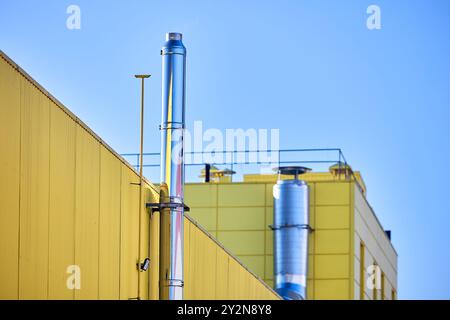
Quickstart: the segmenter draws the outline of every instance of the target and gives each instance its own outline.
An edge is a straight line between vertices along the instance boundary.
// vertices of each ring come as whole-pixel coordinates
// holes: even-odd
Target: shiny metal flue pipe
[[[308,168],[300,167],[280,167],[278,170],[280,174],[285,174],[294,175],[295,179],[285,180],[279,179],[273,187],[274,205],[274,225],[271,227],[274,232],[274,288],[280,296],[287,300],[306,300],[308,265],[308,241],[309,233],[311,229],[309,225],[309,189],[306,182],[297,179],[298,175],[307,172]]]
[[[160,202],[161,206],[160,227],[160,299],[177,300],[183,299],[183,292],[184,280],[183,276],[184,232],[183,228],[184,218],[184,143],[183,139],[185,126],[185,82],[186,60],[186,49],[182,42],[182,33],[167,33],[166,41],[161,51],[162,59],[162,114],[161,135],[161,181]]]

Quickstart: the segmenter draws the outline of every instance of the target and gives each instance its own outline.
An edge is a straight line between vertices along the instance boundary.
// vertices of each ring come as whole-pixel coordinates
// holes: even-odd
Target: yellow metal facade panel
[[[184,223],[185,231],[185,259],[185,299],[278,299],[278,296],[232,257],[211,238],[188,219],[186,218]]]
[[[18,249],[19,243],[19,202],[20,168],[20,125],[21,119],[20,96],[20,79],[16,73],[15,74],[5,60],[0,59],[0,137],[1,141],[0,146],[0,152],[1,156],[0,161],[1,166],[0,183],[0,194],[1,198],[0,205],[0,274],[3,275],[0,290],[0,299],[18,299],[19,267]]]
[[[121,238],[120,280],[120,299],[130,299],[137,298],[138,274],[137,265],[139,257],[138,256],[139,212],[139,207],[138,203],[139,197],[139,179],[131,170],[122,166],[121,213],[121,227],[120,234]]]
[[[330,172],[310,172],[302,175],[301,179],[309,183],[320,182],[340,182],[345,181],[346,177],[343,175],[336,175]],[[244,174],[244,182],[249,183],[255,182],[259,182],[275,184],[278,179],[278,174]],[[361,188],[363,193],[366,194],[366,187],[360,172],[354,170],[354,179],[352,176],[351,181],[356,180],[358,184]],[[281,175],[281,179],[283,180],[292,178],[292,176],[286,175]]]
[[[244,177],[244,182],[248,183],[257,182],[270,183],[275,184],[278,178],[278,175],[276,174],[245,174]]]
[[[266,240],[265,247],[265,254],[268,255],[273,255],[273,241],[274,243],[273,236],[273,232],[270,230],[266,230],[265,233],[265,242]],[[271,222],[270,224],[272,224]]]
[[[75,265],[80,267],[82,278],[82,284],[80,289],[75,290],[75,299],[98,299],[99,256],[99,211],[100,205],[99,201],[100,175],[100,146],[98,142],[82,128],[77,127],[76,134],[76,152],[75,205]]]
[[[202,227],[206,229],[208,232],[213,231],[217,229],[217,210],[214,206],[213,208],[195,207],[196,208],[190,207],[194,209],[189,212],[189,213],[192,218],[196,221],[201,221],[202,223]],[[188,206],[191,206],[190,202]]]
[[[349,274],[349,262],[348,255],[316,255],[315,262],[314,279],[331,279],[348,278]]]
[[[355,226],[354,219],[355,203],[354,199],[355,199],[354,191],[357,186],[357,182],[350,184],[350,205],[349,209],[350,213],[350,217],[349,221],[350,227],[350,251],[348,256],[349,266],[349,295],[350,295],[349,299],[355,300],[354,280],[355,268],[354,260],[355,244]]]
[[[198,232],[198,241],[202,244],[198,247],[202,248],[201,257],[198,264],[202,266],[197,269],[201,272],[195,276],[195,282],[200,285],[199,296],[202,299],[208,299],[208,297],[215,298],[216,290],[215,285],[216,275],[217,265],[216,267],[217,259],[217,255],[218,247],[207,235],[202,232]],[[209,267],[210,268],[214,269],[214,272],[208,272]],[[251,277],[247,272],[246,277]]]
[[[315,248],[316,250],[316,254],[349,254],[349,230],[316,230],[315,233],[316,240],[316,244]]]
[[[273,207],[273,185],[275,184],[270,183],[269,184],[265,184],[265,206],[268,207]],[[273,218],[273,214],[270,214],[270,217]]]
[[[217,204],[217,186],[213,184],[193,184],[188,188],[186,188],[185,193],[185,197],[190,199],[189,205],[192,207],[215,207]]]
[[[185,279],[186,297],[193,299],[205,299],[208,297],[215,297],[215,273],[217,260],[216,259],[216,246],[205,234],[193,226],[185,229],[189,232],[189,269],[190,277]],[[185,224],[190,223],[185,220]]]
[[[314,232],[310,232],[308,240],[308,250],[309,254],[316,254],[316,233]]]
[[[234,254],[238,255],[259,255],[264,254],[264,231],[219,231],[217,237],[220,243],[221,243]]]
[[[312,229],[313,229],[317,228],[316,223],[316,193],[315,188],[316,190],[316,184],[311,182],[308,186],[309,192],[309,222]]]
[[[100,194],[99,217],[99,258],[98,291],[99,299],[119,299],[119,281],[120,251],[120,210],[121,188],[121,165],[110,152],[103,147],[100,147]]]
[[[218,206],[222,207],[235,207],[258,206],[265,206],[265,184],[250,184],[236,183],[234,184],[218,184]]]
[[[251,293],[251,279],[248,275],[248,273],[240,264],[239,267],[239,274],[238,278],[239,284],[239,288],[236,293],[237,293],[236,298],[240,300],[245,300],[250,299],[252,298]],[[234,261],[233,261],[233,263],[238,263]]]
[[[216,256],[216,269],[217,267],[215,282],[216,295],[215,298],[218,299],[227,299],[229,290],[228,288],[229,276],[229,256],[224,250],[218,249]]]
[[[227,207],[223,208],[218,208],[218,230],[265,230],[265,207],[236,207],[230,208]]]
[[[67,269],[75,264],[75,244],[74,240],[75,224],[75,160],[76,126],[74,121],[66,116],[66,115],[61,109],[51,106],[50,115],[50,185],[49,208],[49,278],[48,299],[72,299],[74,295],[73,287],[67,286],[67,282],[68,278]]]
[[[265,257],[264,255],[256,256],[249,256],[241,255],[240,254],[239,259],[242,263],[259,277],[263,279],[265,278],[265,270],[264,261]]]
[[[315,209],[315,222],[314,229],[348,229],[350,226],[350,211],[348,206],[316,206]]]
[[[315,266],[316,258],[317,255],[315,255],[310,252],[309,251],[308,258],[308,274],[307,278],[310,280],[314,280],[316,276]]]
[[[150,225],[150,235],[149,242],[150,240],[149,256],[150,260],[149,277],[149,298],[152,300],[159,300],[159,258],[160,236],[159,225],[160,227],[159,212],[155,212],[151,214]],[[159,197],[152,190],[152,198],[155,202],[159,202]],[[185,245],[185,258],[188,253],[186,249],[186,243]],[[188,276],[189,272],[185,270],[186,276]]]
[[[195,275],[195,281],[198,285],[198,299],[206,299],[215,297],[216,292],[215,283],[216,279],[216,275],[217,251],[217,245],[202,232],[195,232],[199,235],[195,238],[199,245],[197,246],[201,251],[198,253],[201,258],[196,261],[200,262],[195,265],[195,271],[199,273]],[[207,272],[210,268],[214,270],[214,272]],[[247,272],[247,278],[249,275]]]
[[[309,300],[314,300],[314,280],[312,279],[308,279],[307,282],[307,286],[306,299]]]
[[[20,192],[20,225],[21,235],[20,240],[19,299],[47,299],[48,269],[48,223],[49,201],[49,150],[50,132],[49,101],[36,92],[30,83],[22,78],[21,83],[21,108],[22,112],[21,127],[21,174],[20,181],[21,185]]]
[[[150,259],[151,255],[150,249],[151,247],[150,241],[151,239],[151,214],[150,210],[145,208],[147,202],[154,203],[159,202],[159,196],[157,192],[152,188],[148,186],[144,182],[142,190],[141,211],[140,210],[141,218],[140,224],[141,232],[141,237],[140,256],[139,258],[141,263],[146,257]],[[139,279],[140,287],[140,291],[139,295],[141,299],[150,299],[151,292],[150,285],[151,275],[150,268],[154,268],[154,260],[152,265],[151,260],[150,265],[148,271],[139,273],[140,275]]]
[[[194,287],[190,284],[194,283],[194,279],[192,270],[192,266],[194,262],[193,256],[193,252],[195,252],[195,249],[192,249],[191,242],[191,234],[190,230],[193,225],[189,220],[185,218],[184,223],[184,282],[184,297],[192,297],[194,294]]]
[[[245,290],[245,288],[241,282],[239,278],[240,276],[240,267],[238,263],[232,259],[229,260],[228,269],[228,286],[229,294],[228,299],[233,300],[241,299],[240,298],[241,291]]]
[[[274,216],[273,211],[273,206],[266,206],[265,211],[266,218],[265,219],[266,230],[271,231],[269,228],[266,228],[270,225],[273,225],[273,220]]]
[[[349,291],[349,283],[348,279],[323,280],[316,279],[314,289],[314,299],[319,300],[347,300],[350,298]]]
[[[328,182],[324,182],[322,183],[315,183],[315,187],[316,197],[315,204],[316,206],[325,205],[349,205],[350,195],[350,183],[340,182],[342,183]]]
[[[269,280],[273,280],[274,266],[274,264],[273,255],[266,255],[265,258],[265,274],[264,279]]]

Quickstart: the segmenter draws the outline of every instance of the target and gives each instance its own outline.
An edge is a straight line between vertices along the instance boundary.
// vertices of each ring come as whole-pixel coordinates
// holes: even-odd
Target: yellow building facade
[[[146,211],[145,202],[159,202],[158,187],[144,179],[142,202],[139,197],[139,176],[133,168],[80,120],[3,53],[0,52],[0,226],[0,299],[159,299],[159,213]],[[192,211],[185,217],[185,299],[280,299],[273,289],[273,239],[272,235],[273,203],[272,188],[277,179],[276,175],[246,175],[243,182],[234,183],[226,176],[217,183],[194,183],[186,185],[185,201]],[[329,172],[314,172],[301,176],[310,186],[310,223],[314,231],[310,234],[308,286],[307,299],[395,299],[397,291],[397,254],[365,197],[365,186],[359,173],[348,179]],[[368,269],[374,265],[380,267],[380,289],[368,288],[369,277]],[[80,288],[68,288],[71,266],[80,268]],[[150,257],[150,268],[145,272],[138,272],[137,263]]]
[[[376,216],[365,198],[365,186],[360,174],[357,172],[348,177],[330,172],[313,172],[302,175],[301,179],[307,182],[310,190],[310,224],[313,230],[310,234],[309,243],[309,258],[307,292],[307,299],[395,299],[397,288],[397,254]],[[273,221],[273,186],[276,182],[278,175],[244,175],[243,182],[192,183],[186,185],[185,200],[193,210],[192,217],[202,225],[247,266],[268,284],[273,287],[273,234],[269,226]],[[372,272],[371,265],[378,265],[380,271],[371,279]],[[372,279],[378,279],[378,285],[372,290],[369,284]]]
[[[139,190],[139,176],[131,166],[81,121],[2,52],[0,54],[0,199],[0,299],[159,299],[159,214],[145,210],[145,202],[159,202],[159,189],[145,179],[141,202]],[[274,291],[190,218],[185,216],[185,299],[280,299]],[[150,257],[150,268],[144,272],[138,271],[138,262]],[[79,287],[73,285],[71,279],[73,267],[79,268]]]

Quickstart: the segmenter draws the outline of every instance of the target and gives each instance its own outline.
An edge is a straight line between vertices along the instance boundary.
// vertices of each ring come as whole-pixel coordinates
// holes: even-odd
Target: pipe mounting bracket
[[[307,224],[285,224],[283,225],[277,225],[279,226],[272,225],[268,225],[268,227],[273,231],[288,228],[294,228],[307,229],[311,232],[315,230],[309,225]]]
[[[146,208],[150,208],[152,211],[153,212],[159,212],[163,209],[168,208],[173,209],[183,207],[185,212],[190,212],[190,207],[189,207],[184,203],[178,203],[170,202],[168,203],[146,203]]]

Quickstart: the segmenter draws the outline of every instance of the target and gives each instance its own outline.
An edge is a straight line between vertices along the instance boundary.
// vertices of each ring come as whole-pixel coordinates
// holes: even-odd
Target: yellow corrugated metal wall
[[[186,275],[185,282],[185,295],[186,299],[278,299],[278,296],[259,279],[242,266],[240,262],[230,255],[209,236],[203,231],[190,219],[186,219],[184,224],[185,230],[185,271]]]
[[[0,176],[0,192],[1,196],[0,207],[0,235],[1,239],[0,244],[0,273],[2,276],[0,298],[16,298],[18,294],[18,285],[19,263],[18,255],[19,245],[19,226],[20,222],[18,213],[19,211],[20,182],[20,138],[21,140],[20,125],[21,120],[20,113],[20,91],[21,81],[18,74],[12,74],[10,67],[2,59],[0,63],[0,106],[1,110],[0,119],[0,163],[1,167]]]
[[[138,297],[138,277],[140,285],[139,296],[143,299],[158,299],[159,237],[159,213],[151,215],[142,207],[140,227],[139,225],[139,178],[135,171],[79,120],[1,52],[0,65],[0,289],[0,299],[129,299]],[[278,298],[275,294],[237,262],[194,224],[186,219],[186,289],[187,298],[254,298]],[[81,273],[81,289],[67,289],[68,276],[67,268],[72,265],[80,266]],[[139,227],[141,232],[141,258],[151,257],[150,271],[138,274]],[[146,182],[143,191],[144,202],[158,202],[158,193],[154,186]]]
[[[138,245],[137,233],[138,223],[138,187],[129,183],[138,181],[134,172],[117,158],[88,131],[63,109],[58,106],[25,77],[1,58],[1,80],[0,84],[2,130],[1,194],[1,284],[0,297],[17,299],[64,299],[131,298],[137,296],[137,274],[136,265]],[[67,267],[71,265],[79,265],[81,272],[81,290],[69,290],[65,284],[68,278]],[[141,296],[147,297],[148,286],[142,286]],[[148,222],[148,215],[142,212],[143,223]],[[143,283],[148,283],[145,278],[148,274],[142,273]]]

